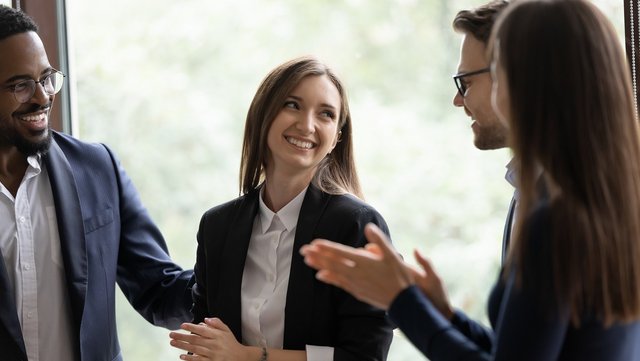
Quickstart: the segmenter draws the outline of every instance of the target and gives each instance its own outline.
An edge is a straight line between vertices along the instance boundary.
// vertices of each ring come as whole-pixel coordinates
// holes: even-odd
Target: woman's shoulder
[[[363,200],[351,194],[347,194],[331,195],[327,207],[327,211],[333,212],[344,215],[379,215],[378,211],[374,207]]]
[[[228,216],[235,213],[236,211],[244,209],[252,205],[257,206],[257,192],[251,192],[246,194],[245,194],[226,202],[215,206],[207,210],[202,217],[203,220],[213,218],[219,218],[224,216]]]

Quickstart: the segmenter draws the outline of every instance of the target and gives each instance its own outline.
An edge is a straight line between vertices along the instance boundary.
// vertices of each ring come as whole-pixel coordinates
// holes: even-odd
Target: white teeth
[[[286,137],[286,140],[290,143],[297,146],[298,147],[306,149],[310,149],[313,147],[313,143],[299,140],[291,137]]]
[[[21,120],[31,122],[36,122],[44,120],[46,117],[46,113],[38,113],[40,114],[31,115],[27,115],[20,117]]]

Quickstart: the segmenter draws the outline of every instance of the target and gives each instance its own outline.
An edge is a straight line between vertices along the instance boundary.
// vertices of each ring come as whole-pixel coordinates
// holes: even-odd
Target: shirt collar
[[[512,187],[517,188],[517,170],[518,166],[517,161],[513,158],[512,158],[505,167],[506,167],[507,170],[505,176],[506,181],[512,186]]]
[[[292,231],[296,227],[298,220],[301,207],[308,187],[304,189],[286,205],[276,213],[270,210],[263,201],[263,194],[265,187],[261,187],[259,199],[259,213],[261,224],[261,230],[264,234],[269,228],[276,214],[288,232]]]
[[[28,169],[28,173],[32,174],[33,175],[37,175],[41,173],[41,160],[42,156],[39,154],[35,154],[37,155],[32,155],[27,157],[27,162],[29,166]]]

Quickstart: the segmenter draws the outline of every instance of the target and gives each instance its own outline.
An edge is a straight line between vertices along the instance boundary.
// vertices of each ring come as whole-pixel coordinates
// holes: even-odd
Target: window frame
[[[69,36],[67,22],[67,5],[65,0],[12,0],[12,6],[23,11],[34,19],[39,28],[39,35],[43,42],[52,66],[66,74],[66,79],[62,89],[56,97],[56,106],[52,108],[50,117],[52,129],[71,134],[78,133],[73,131],[75,129],[74,122],[74,112],[73,99],[75,99],[73,69],[69,60]]]

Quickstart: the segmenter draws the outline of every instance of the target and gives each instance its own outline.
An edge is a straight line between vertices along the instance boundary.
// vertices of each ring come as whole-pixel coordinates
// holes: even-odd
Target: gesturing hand
[[[301,248],[301,253],[305,258],[305,263],[319,271],[315,276],[320,280],[344,289],[358,299],[372,305],[386,310],[398,294],[414,282],[412,273],[392,247],[386,235],[376,226],[368,223],[364,231],[365,236],[374,249],[360,248],[354,248],[326,240],[318,239]]]

